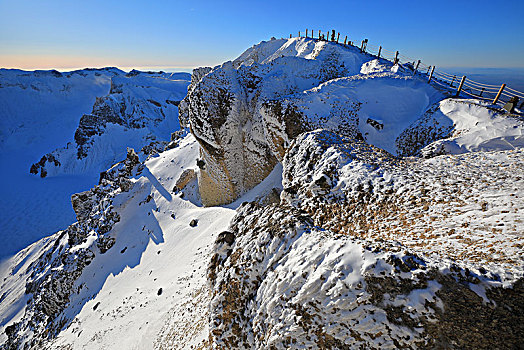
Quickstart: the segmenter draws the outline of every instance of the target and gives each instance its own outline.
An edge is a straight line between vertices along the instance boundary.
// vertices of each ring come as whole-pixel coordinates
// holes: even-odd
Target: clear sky
[[[406,56],[420,59],[428,65],[434,64],[440,67],[524,67],[524,0],[494,0],[386,1],[379,0],[365,1],[274,1],[197,1],[131,0],[123,1],[101,0],[0,0],[0,67],[29,69],[70,68],[112,66],[123,67],[158,67],[189,68],[205,65],[214,65],[234,58],[250,46],[271,37],[286,37],[306,28],[325,31],[335,29],[356,42],[368,37],[370,45],[381,45],[390,50],[398,50]]]

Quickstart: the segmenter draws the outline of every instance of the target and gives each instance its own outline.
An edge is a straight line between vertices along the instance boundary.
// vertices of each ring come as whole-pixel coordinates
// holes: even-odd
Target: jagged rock
[[[228,231],[223,231],[225,232],[222,232],[218,235],[216,240],[216,244],[221,244],[226,243],[229,245],[230,245],[234,242],[235,238],[234,234]]]
[[[167,149],[169,149],[169,145],[173,142],[161,141],[154,141],[149,144],[143,147],[142,146],[141,152],[149,157],[154,156],[162,152]],[[173,148],[177,146],[177,144],[172,145],[172,149]]]
[[[80,193],[73,194],[71,197],[71,201],[73,209],[76,215],[77,220],[80,221],[87,219],[89,214],[91,211],[92,207],[97,203],[93,201],[92,195],[92,191],[88,190]]]
[[[196,227],[198,224],[198,220],[196,219],[192,219],[190,223],[189,222],[189,226],[194,227]]]
[[[10,326],[6,343],[0,346],[0,349],[20,348],[31,344],[39,349],[45,339],[52,338],[70,321],[66,317],[58,318],[61,313],[69,304],[71,295],[76,291],[75,283],[82,273],[85,267],[89,265],[98,254],[104,254],[115,245],[116,241],[109,233],[114,224],[120,220],[118,213],[114,210],[112,199],[115,195],[129,189],[133,183],[129,178],[138,172],[140,163],[138,156],[132,148],[128,148],[126,159],[101,174],[100,184],[90,190],[72,195],[72,202],[78,221],[59,233],[53,238],[54,243],[47,248],[39,259],[35,260],[28,268],[36,278],[29,278],[25,289],[26,293],[32,295],[28,303],[24,317],[18,322]],[[30,328],[32,335],[29,343],[25,335]]]
[[[484,248],[468,244],[461,253],[460,266],[450,263],[448,259],[453,253],[449,246],[434,246],[431,259],[413,253],[424,251],[419,239],[412,249],[391,240],[391,236],[407,244],[420,227],[408,227],[405,241],[398,232],[409,216],[402,206],[409,206],[416,212],[418,224],[433,215],[417,212],[425,201],[409,202],[411,187],[419,181],[435,182],[432,177],[450,179],[458,176],[443,176],[437,171],[464,170],[472,168],[457,169],[457,158],[435,164],[421,162],[420,167],[412,163],[402,162],[384,151],[364,143],[323,131],[298,136],[283,159],[284,201],[279,205],[261,206],[255,202],[242,204],[228,230],[217,237],[207,275],[212,289],[210,325],[210,340],[216,349],[244,348],[255,349],[317,348],[328,349],[377,348],[473,348],[477,349],[516,348],[523,341],[524,281],[520,272],[507,274],[502,284],[499,275],[482,273],[477,260]],[[434,192],[424,190],[422,196],[458,195],[456,186],[450,186],[449,191]],[[519,265],[519,258],[509,253],[503,265],[510,270]],[[480,192],[491,193],[484,185],[471,189],[469,185],[459,190],[470,190],[477,196]],[[471,163],[474,170],[477,154],[459,160]],[[514,154],[509,162],[519,168],[524,166]],[[376,225],[388,221],[389,233],[376,237],[388,227]],[[442,242],[434,241],[429,244],[445,244],[454,237],[447,235]],[[470,172],[463,175],[468,178],[483,174]],[[440,222],[433,216],[433,228]],[[459,199],[451,198],[449,208]],[[493,168],[503,168],[495,160]],[[513,177],[508,185],[520,181]],[[427,235],[428,225],[421,225]],[[420,177],[421,168],[427,172]],[[483,256],[490,261],[491,254]],[[370,235],[363,234],[368,228]]]

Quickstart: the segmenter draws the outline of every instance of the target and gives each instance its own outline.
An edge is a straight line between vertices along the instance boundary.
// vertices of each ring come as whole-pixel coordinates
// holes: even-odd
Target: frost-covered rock
[[[100,172],[124,156],[126,145],[141,151],[144,147],[144,153],[148,155],[166,147],[171,133],[179,129],[178,114],[178,105],[185,95],[189,84],[189,73],[162,73],[133,71],[125,75],[119,75],[112,78],[110,91],[108,95],[96,99],[91,114],[83,115],[74,134],[74,141],[63,147],[43,156],[39,162],[32,165],[30,171],[43,177],[66,173]]]
[[[524,242],[519,233],[519,223],[523,218],[524,201],[521,197],[523,191],[524,149],[492,152],[479,152],[435,157],[430,159],[412,158],[405,159],[394,157],[381,149],[325,131],[317,131],[302,135],[294,141],[283,162],[283,186],[282,199],[310,215],[316,225],[338,232],[364,238],[394,240],[428,255],[437,254],[443,258],[506,269],[522,271]],[[491,244],[497,245],[497,251],[491,248]]]
[[[216,348],[266,349],[309,348],[335,349],[370,348],[376,349],[411,348],[513,348],[522,341],[521,330],[523,303],[521,297],[524,291],[523,244],[517,228],[523,206],[520,174],[524,168],[522,152],[502,151],[492,154],[473,153],[463,156],[436,157],[431,160],[401,160],[374,146],[324,130],[303,134],[293,141],[283,160],[283,200],[280,205],[261,206],[253,202],[240,207],[228,230],[217,238],[207,275],[212,289],[210,328],[211,340]],[[488,208],[479,203],[488,197],[492,198]],[[487,175],[494,183],[482,181]],[[509,198],[515,199],[508,211]],[[495,255],[489,247],[497,246]]]
[[[278,349],[301,348],[337,349],[370,348],[377,349],[450,347],[487,349],[501,346],[510,348],[519,344],[523,305],[520,297],[524,291],[523,279],[502,284],[496,275],[485,275],[450,264],[423,259],[399,247],[391,247],[332,232],[313,224],[307,216],[290,207],[261,207],[254,204],[248,204],[240,208],[227,234],[235,239],[226,240],[218,238],[209,270],[209,278],[213,291],[210,307],[211,313],[210,335],[215,348],[223,349]]]

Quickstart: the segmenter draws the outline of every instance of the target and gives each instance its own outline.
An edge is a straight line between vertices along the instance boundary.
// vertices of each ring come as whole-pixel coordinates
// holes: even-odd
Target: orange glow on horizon
[[[71,70],[87,68],[117,67],[124,70],[139,69],[156,69],[160,70],[169,68],[183,70],[192,70],[194,67],[203,65],[191,63],[172,64],[144,62],[130,62],[129,60],[103,57],[70,56],[56,55],[4,55],[0,54],[0,68],[30,70],[49,70],[53,69],[62,70]]]

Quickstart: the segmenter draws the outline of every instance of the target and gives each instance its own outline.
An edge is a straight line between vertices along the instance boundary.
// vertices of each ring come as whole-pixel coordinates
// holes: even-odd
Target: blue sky
[[[150,67],[183,67],[188,69],[196,66],[217,64],[234,58],[250,46],[271,37],[286,37],[306,28],[325,31],[335,29],[356,42],[368,37],[370,44],[401,52],[407,56],[420,59],[428,65],[434,64],[440,67],[524,67],[524,1],[470,1],[466,0],[416,1],[252,1],[124,1],[0,0],[0,67],[33,69],[38,68],[76,68],[89,66]]]

